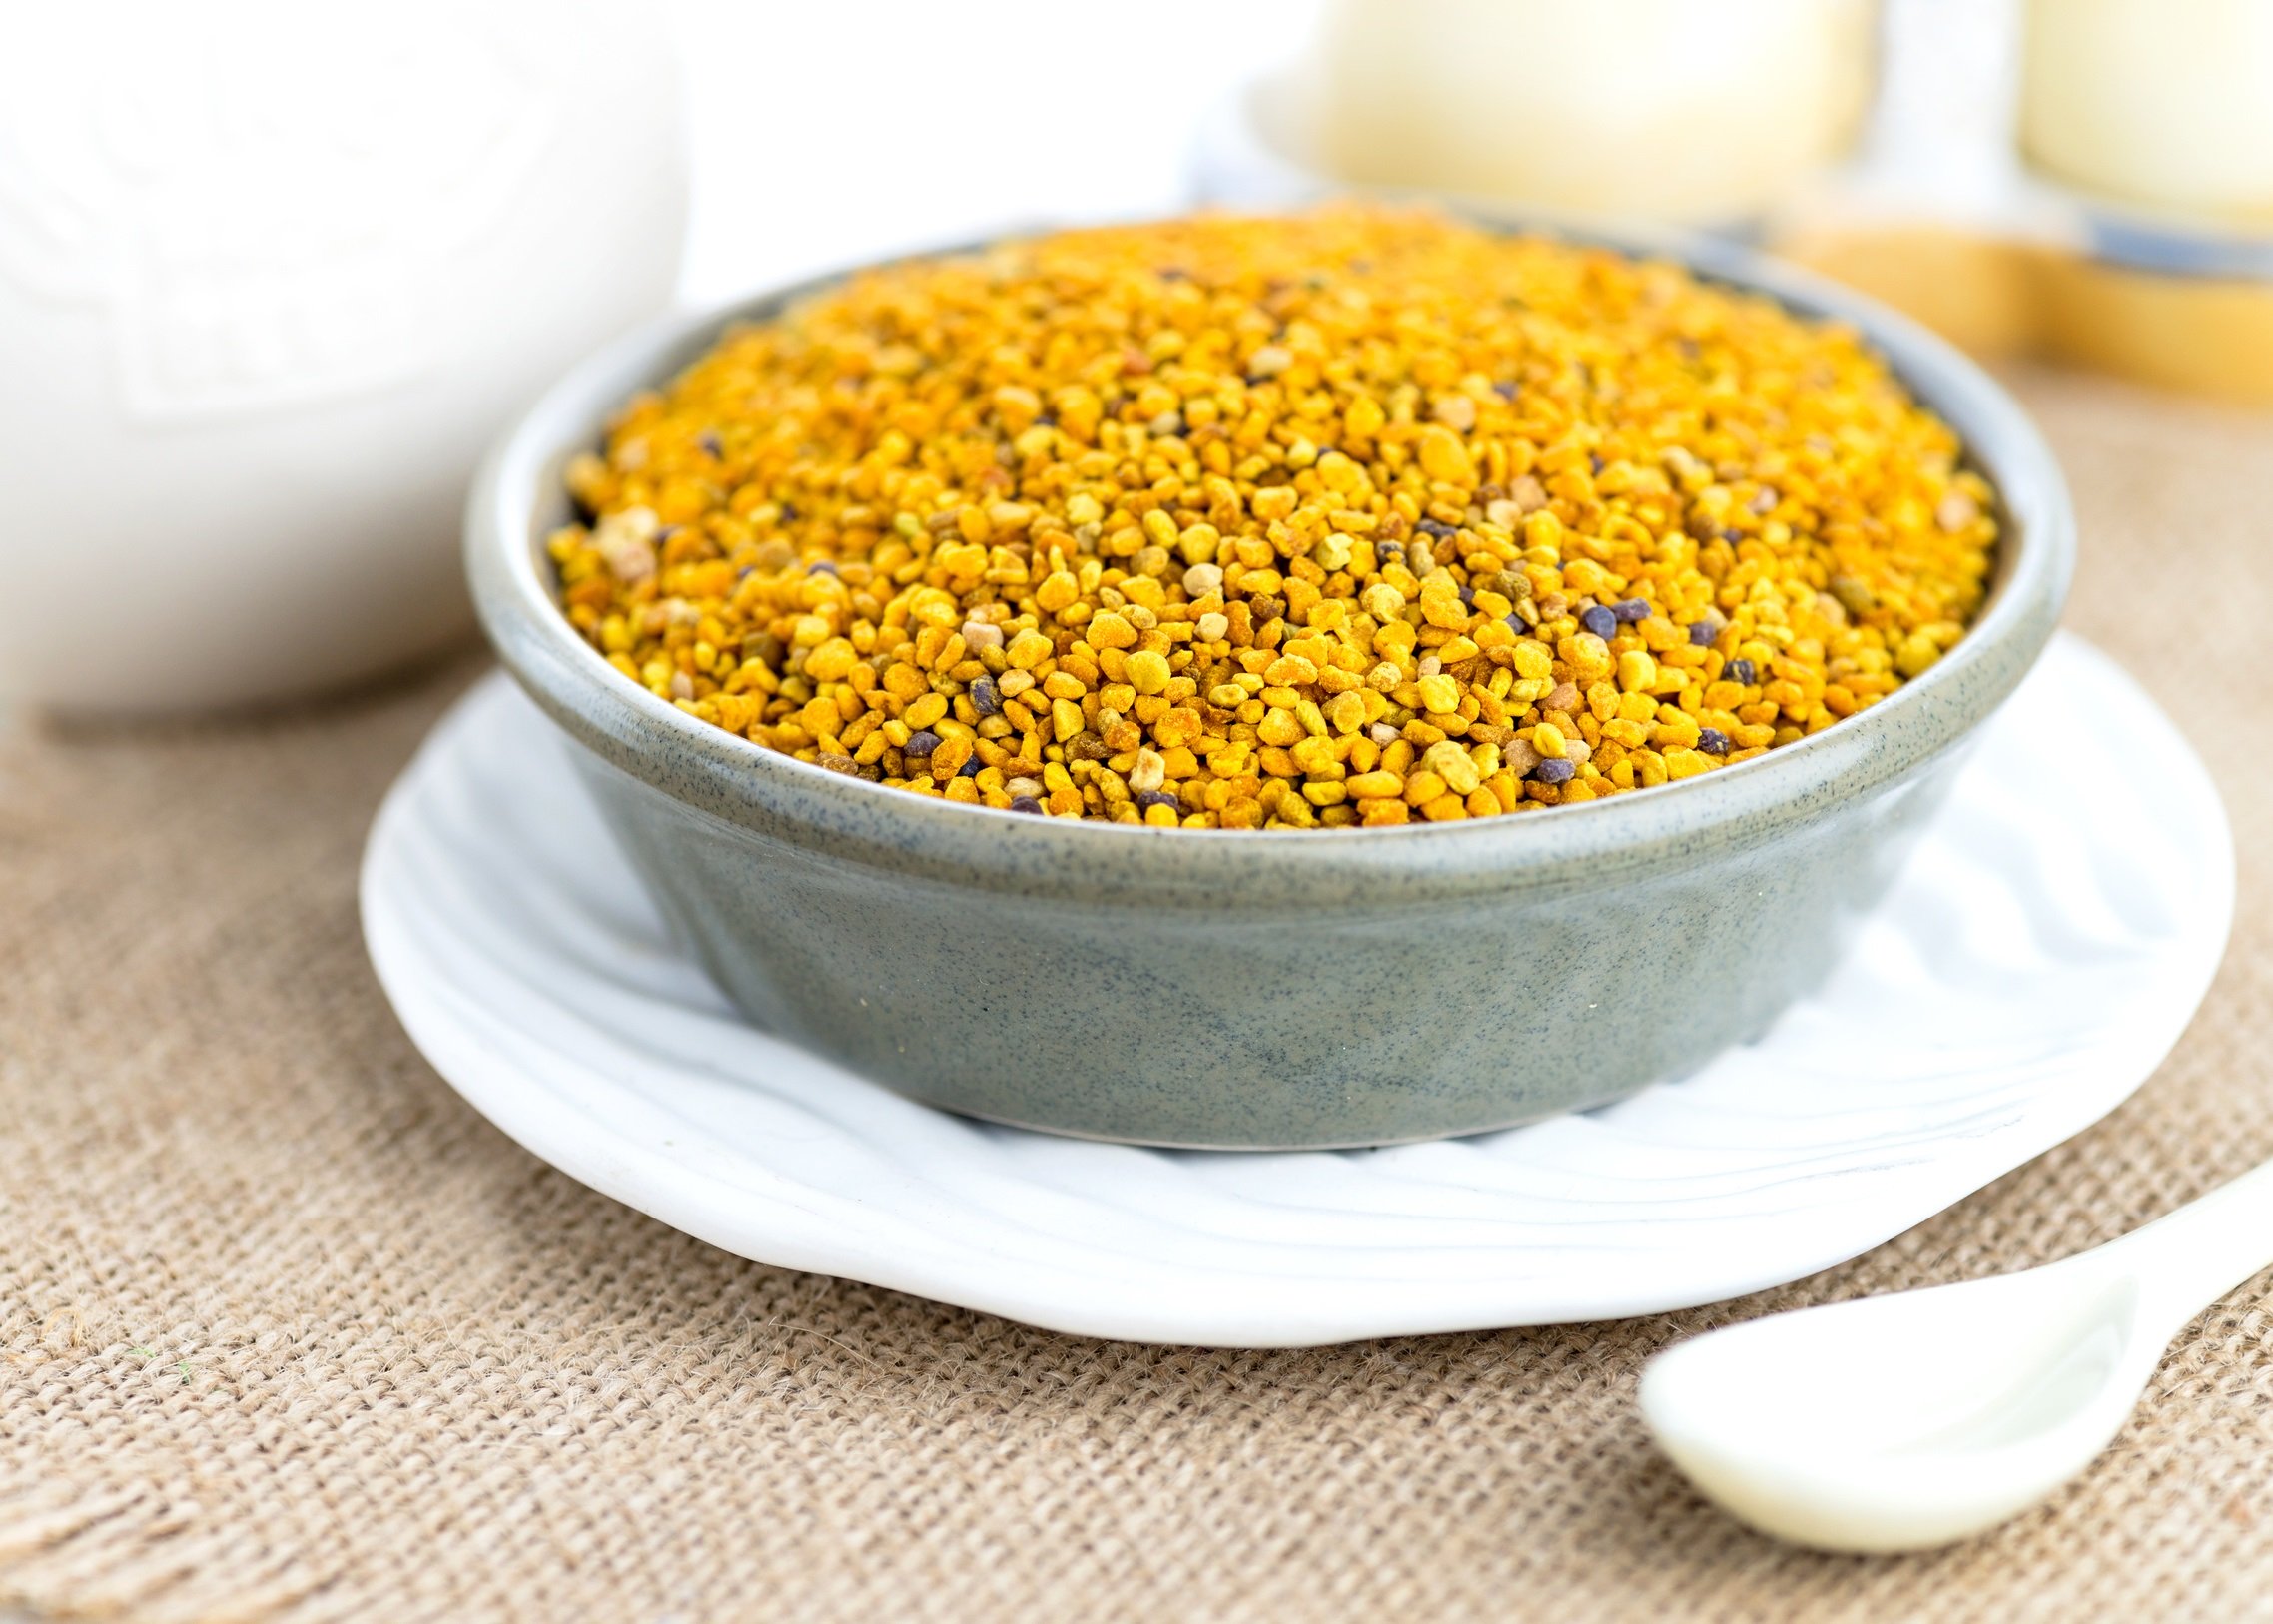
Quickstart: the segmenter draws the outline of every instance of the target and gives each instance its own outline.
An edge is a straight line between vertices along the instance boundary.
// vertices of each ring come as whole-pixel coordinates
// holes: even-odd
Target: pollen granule
[[[1427,213],[1341,206],[1296,219],[1201,218],[1057,235],[864,272],[766,322],[733,329],[664,390],[636,398],[566,480],[586,518],[550,538],[567,616],[621,674],[706,722],[821,767],[912,792],[1015,811],[1191,828],[1318,828],[1474,818],[1579,802],[1698,775],[1799,740],[1879,701],[1947,651],[1983,597],[1995,538],[1990,496],[1948,427],[1917,405],[1856,334],[1664,265],[1546,240],[1498,236]]]

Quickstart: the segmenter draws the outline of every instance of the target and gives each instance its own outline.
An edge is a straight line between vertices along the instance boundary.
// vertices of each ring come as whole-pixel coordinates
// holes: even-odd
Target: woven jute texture
[[[2238,830],[2242,905],[2230,960],[2178,1054],[2111,1120],[1850,1266],[1743,1302],[1647,1320],[1258,1353],[1096,1343],[723,1254],[576,1186],[495,1133],[427,1069],[394,1024],[362,954],[353,885],[375,804],[429,723],[478,668],[471,662],[356,700],[247,724],[21,731],[0,749],[0,1612],[146,1619],[1317,1618],[2110,1618],[2273,1616],[2273,1324],[2261,1278],[2184,1334],[2119,1443],[2077,1487],[1993,1535],[1937,1554],[1868,1561],[1800,1553],[1743,1531],[1697,1500],[1647,1442],[1632,1401],[1643,1359],[1679,1336],[1774,1308],[2003,1271],[2106,1240],[2273,1154],[2272,778],[2273,422],[2092,383],[2029,376],[2019,385],[2066,459],[2082,511],[2084,563],[2071,621],[2141,675],[2209,760]],[[2105,773],[2152,776],[2156,763],[2108,736]]]

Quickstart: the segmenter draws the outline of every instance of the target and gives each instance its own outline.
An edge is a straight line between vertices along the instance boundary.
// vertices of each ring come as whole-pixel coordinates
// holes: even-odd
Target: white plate
[[[2143,692],[2105,657],[2065,635],[1996,718],[1904,874],[1823,993],[1793,1009],[1769,1036],[1690,1077],[1600,1110],[1476,1138],[1356,1153],[1234,1154],[1128,1149],[979,1124],[916,1105],[742,1023],[669,936],[583,794],[556,732],[501,676],[483,681],[441,722],[380,809],[366,855],[361,897],[371,958],[410,1037],[441,1074],[505,1133],[570,1176],[700,1238],[770,1264],[841,1274],[1077,1333],[1172,1342],[1271,1345],[1628,1315],[1720,1299],[1811,1273],[1878,1244],[2095,1121],[2132,1092],[2168,1052],[2201,999],[2226,943],[2234,897],[2231,840],[2217,794],[2191,750]]]

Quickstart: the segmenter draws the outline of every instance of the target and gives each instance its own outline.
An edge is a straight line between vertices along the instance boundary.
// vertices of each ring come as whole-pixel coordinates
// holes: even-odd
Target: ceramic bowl
[[[612,671],[556,609],[542,538],[569,515],[560,472],[632,392],[671,377],[733,321],[769,316],[817,282],[633,335],[580,366],[540,400],[492,453],[468,507],[467,553],[475,604],[502,661],[558,726],[607,821],[698,960],[752,1021],[925,1102],[987,1119],[1092,1137],[1185,1147],[1268,1149],[1360,1146],[1481,1131],[1609,1101],[1757,1036],[1832,967],[1852,925],[1885,890],[1975,731],[2032,665],[2054,626],[2072,568],[2073,521],[2060,469],[2021,409],[1970,362],[1911,324],[1859,298],[1721,243],[1617,235],[1610,246],[1682,258],[1702,275],[1855,323],[1958,433],[1999,495],[2004,535],[1995,590],[1975,625],[1935,667],[1877,706],[1799,743],[1691,780],[1572,807],[1450,825],[1331,831],[1188,831],[1038,818],[915,796],[810,766],[697,721]]]

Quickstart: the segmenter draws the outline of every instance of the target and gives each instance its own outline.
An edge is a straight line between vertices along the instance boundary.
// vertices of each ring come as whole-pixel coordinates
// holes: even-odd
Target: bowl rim
[[[1488,231],[1542,236],[1635,258],[1673,260],[1704,280],[1766,296],[1801,316],[1854,326],[1914,397],[1958,432],[1966,460],[1995,491],[2000,520],[1997,577],[1979,614],[1939,662],[1875,705],[1806,738],[1714,772],[1583,803],[1494,818],[1351,829],[1185,829],[1026,814],[919,795],[829,771],[697,719],[620,674],[576,632],[558,606],[543,561],[539,515],[559,498],[558,473],[568,454],[586,448],[631,393],[671,378],[732,325],[761,319],[876,265],[966,253],[1053,227],[1036,227],[855,264],[650,322],[595,352],[552,384],[492,445],[468,496],[464,534],[467,574],[483,630],[506,668],[557,724],[623,771],[731,823],[781,829],[780,802],[795,801],[801,814],[863,826],[875,851],[931,845],[946,868],[951,847],[967,858],[1007,844],[1033,855],[1042,841],[1075,864],[1149,859],[1172,847],[1178,871],[1252,861],[1383,874],[1428,853],[1430,863],[1501,874],[1583,862],[1631,862],[1690,850],[1712,834],[1752,845],[1801,808],[1889,788],[1957,746],[2020,680],[2052,633],[2073,571],[2076,527],[2061,468],[2025,410],[1975,363],[1912,321],[1859,294],[1737,243],[1676,229],[1577,220],[1553,211],[1493,210],[1414,199]]]

